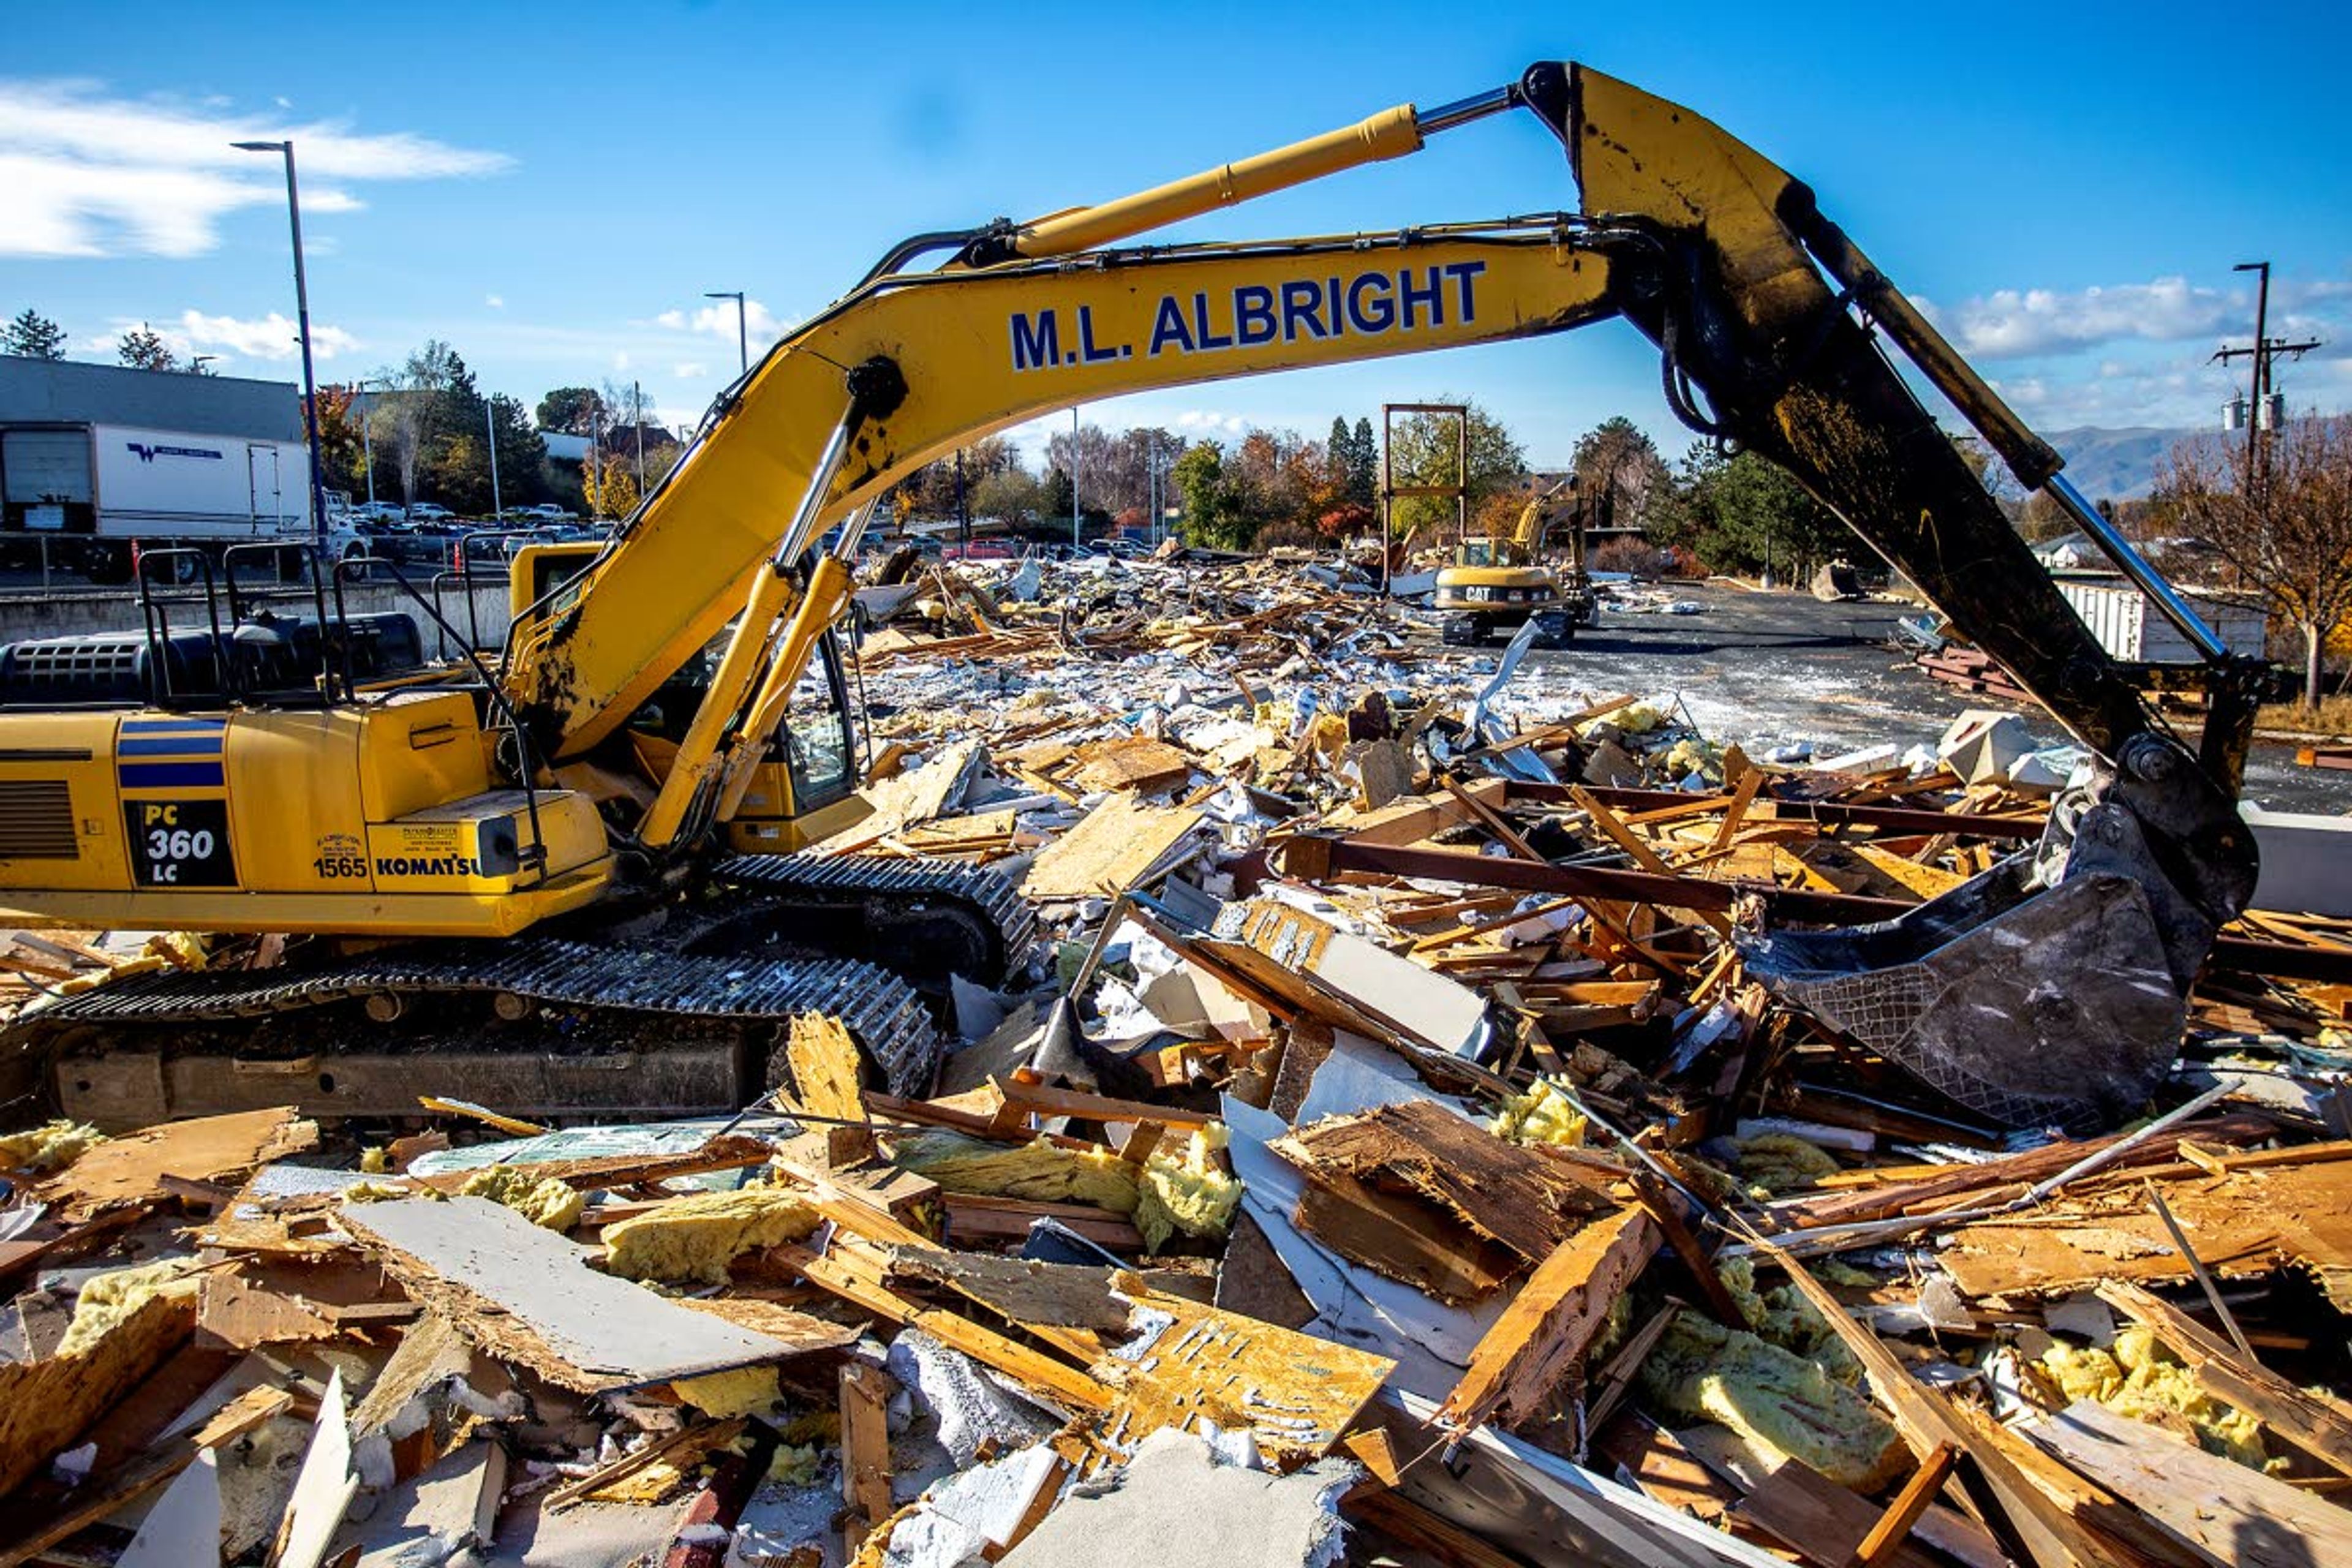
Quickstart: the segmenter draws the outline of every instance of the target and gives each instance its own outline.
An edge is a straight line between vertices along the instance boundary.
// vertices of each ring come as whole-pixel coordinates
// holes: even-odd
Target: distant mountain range
[[[2153,491],[2161,461],[2179,439],[2195,432],[2176,428],[2148,427],[2102,428],[2079,427],[2043,433],[2046,439],[2066,458],[2065,473],[2084,494],[2093,500],[2133,500],[2145,499]]]

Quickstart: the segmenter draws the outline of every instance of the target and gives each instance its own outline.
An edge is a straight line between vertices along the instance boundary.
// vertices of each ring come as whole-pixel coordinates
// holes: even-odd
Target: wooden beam
[[[1952,1443],[1939,1443],[1922,1462],[1891,1504],[1847,1560],[1847,1568],[1876,1568],[1891,1560],[1912,1529],[1935,1500],[1951,1474],[1959,1451]]]
[[[1474,1349],[1469,1365],[1439,1413],[1439,1423],[1464,1433],[1500,1414],[1506,1426],[1532,1415],[1556,1383],[1586,1351],[1614,1301],[1655,1252],[1660,1238],[1654,1219],[1637,1206],[1586,1226],[1546,1258]]]
[[[868,1533],[892,1512],[891,1456],[887,1428],[887,1403],[897,1385],[887,1373],[853,1359],[839,1368],[839,1410],[843,1498],[847,1506],[843,1523],[845,1556],[855,1558]]]

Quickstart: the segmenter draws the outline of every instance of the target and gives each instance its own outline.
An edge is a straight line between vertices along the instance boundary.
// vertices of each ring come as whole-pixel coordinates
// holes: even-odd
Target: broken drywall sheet
[[[1307,1094],[1293,1121],[1301,1128],[1327,1118],[1411,1101],[1430,1101],[1468,1118],[1469,1113],[1457,1102],[1433,1091],[1404,1059],[1389,1047],[1345,1030],[1333,1031],[1333,1048],[1315,1070]]]
[[[214,1452],[206,1447],[171,1483],[149,1510],[130,1544],[117,1561],[114,1568],[216,1568],[221,1560],[222,1503],[217,1465]]]
[[[344,1205],[343,1222],[422,1304],[444,1310],[473,1342],[499,1356],[521,1362],[556,1384],[582,1393],[601,1393],[784,1358],[793,1347],[705,1313],[688,1310],[637,1285],[589,1269],[583,1248],[498,1204],[461,1196],[446,1202],[424,1199]]]
[[[1483,1535],[1532,1563],[1594,1563],[1655,1568],[1788,1568],[1783,1560],[1629,1487],[1486,1426],[1473,1429],[1450,1453],[1448,1465],[1409,1467],[1402,1489],[1408,1498],[1449,1521]],[[1437,1403],[1391,1387],[1371,1408],[1402,1452],[1425,1439],[1438,1415]]]
[[[276,1560],[278,1568],[318,1568],[358,1488],[352,1468],[347,1412],[341,1373],[333,1373],[321,1397],[317,1419],[288,1506],[284,1544]]]
[[[1339,1498],[1362,1473],[1346,1461],[1324,1460],[1283,1479],[1217,1461],[1200,1439],[1164,1428],[1143,1438],[1129,1464],[1109,1479],[1076,1488],[1023,1542],[1002,1559],[1004,1568],[1094,1568],[1131,1557],[1139,1542],[1181,1542],[1169,1560],[1218,1564],[1220,1568],[1333,1568],[1341,1559],[1345,1534],[1337,1512]]]
[[[1230,1132],[1227,1154],[1244,1183],[1243,1205],[1264,1231],[1288,1272],[1318,1313],[1310,1330],[1343,1343],[1392,1358],[1399,1363],[1389,1383],[1442,1401],[1457,1383],[1475,1346],[1504,1309],[1500,1297],[1470,1308],[1447,1307],[1412,1288],[1352,1265],[1297,1228],[1291,1217],[1304,1191],[1304,1177],[1266,1146],[1290,1130],[1278,1117],[1227,1095],[1220,1110]]]
[[[365,1521],[346,1527],[336,1545],[339,1552],[358,1549],[357,1568],[437,1568],[460,1561],[460,1554],[490,1544],[508,1469],[505,1450],[496,1442],[478,1439],[382,1497]]]

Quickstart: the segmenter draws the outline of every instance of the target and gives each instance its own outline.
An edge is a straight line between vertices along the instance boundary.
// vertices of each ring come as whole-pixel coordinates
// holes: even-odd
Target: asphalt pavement
[[[1971,707],[2017,712],[2038,746],[2069,743],[2067,732],[2039,708],[1963,693],[1931,679],[1893,646],[1895,620],[1916,606],[1893,602],[1823,603],[1804,593],[1750,593],[1729,584],[1664,584],[1664,595],[1702,606],[1696,615],[1630,614],[1605,604],[1600,626],[1580,629],[1571,648],[1531,655],[1545,676],[1601,696],[1624,692],[1676,697],[1706,738],[1761,756],[1780,746],[1804,744],[1823,759],[1884,742],[1933,745],[1952,720]],[[2290,746],[2259,742],[2249,760],[2246,796],[2270,809],[2338,814],[2352,812],[2352,773],[2298,767]]]

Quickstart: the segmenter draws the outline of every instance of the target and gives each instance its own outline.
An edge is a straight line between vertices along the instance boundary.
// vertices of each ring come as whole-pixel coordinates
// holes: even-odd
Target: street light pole
[[[289,139],[277,142],[238,142],[231,144],[239,151],[282,153],[286,177],[298,306],[298,318],[304,381],[304,404],[310,481],[314,544],[323,554],[326,525],[323,479],[311,338],[293,142]]]
[[[489,475],[493,491],[493,521],[503,521],[503,510],[496,444],[495,399],[485,397],[486,435],[488,445]]]
[[[1080,469],[1079,447],[1079,410],[1075,405],[1072,410],[1073,421],[1073,435],[1070,458],[1072,497],[1073,552],[1080,548],[1082,542],[1078,483]]]
[[[732,299],[738,306],[739,322],[739,354],[740,374],[748,374],[748,334],[746,297],[744,291],[706,291],[704,297],[716,300]]]

